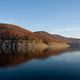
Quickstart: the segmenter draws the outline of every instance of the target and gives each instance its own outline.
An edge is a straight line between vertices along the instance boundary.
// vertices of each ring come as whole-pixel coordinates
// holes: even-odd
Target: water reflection
[[[0,49],[0,67],[9,67],[18,65],[18,64],[26,62],[33,59],[44,59],[50,57],[48,56],[56,55],[60,54],[66,50],[54,50],[49,48],[43,49],[45,50],[37,49],[28,49],[24,48],[18,49],[17,47],[14,51],[14,49],[11,49],[7,48],[9,49],[6,48],[4,49]]]
[[[63,53],[63,52],[72,51],[73,51],[73,49],[69,49],[71,48],[67,49],[63,49],[57,50],[56,48],[56,50],[49,48],[43,49],[45,50],[37,49],[33,49],[19,48],[21,49],[17,48],[15,50],[13,49],[9,49],[5,48],[7,49],[0,49],[0,67],[12,67],[25,62],[29,61],[33,59],[45,59],[49,57],[55,55],[53,56],[58,55],[59,55]]]

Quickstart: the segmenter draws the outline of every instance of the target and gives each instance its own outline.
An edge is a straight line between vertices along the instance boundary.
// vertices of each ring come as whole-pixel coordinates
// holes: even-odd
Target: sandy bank
[[[28,48],[26,49],[31,50],[31,49],[36,50],[41,50],[48,49],[48,48],[52,50],[59,50],[64,49],[69,47],[69,45],[64,43],[51,43],[47,44],[41,43],[29,43],[27,44]]]
[[[64,49],[69,47],[69,45],[65,43],[49,43],[49,47],[55,50],[58,49],[59,50],[60,49]]]

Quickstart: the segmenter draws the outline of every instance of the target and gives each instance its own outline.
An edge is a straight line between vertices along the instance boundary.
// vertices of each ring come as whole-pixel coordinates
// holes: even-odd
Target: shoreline
[[[21,50],[24,48],[26,50],[30,50],[28,51],[33,50],[41,50],[39,51],[44,50],[49,48],[51,50],[58,50],[65,49],[71,46],[67,45],[69,44],[64,43],[54,42],[46,44],[47,43],[39,42],[25,42],[23,39],[23,42],[18,42],[20,41],[16,42],[7,41],[3,42],[0,42],[0,49],[6,50],[7,49],[11,49],[15,51],[16,49]]]

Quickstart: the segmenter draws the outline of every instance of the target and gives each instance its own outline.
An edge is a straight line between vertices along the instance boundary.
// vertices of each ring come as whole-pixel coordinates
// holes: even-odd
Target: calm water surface
[[[59,79],[66,80],[80,80],[80,51],[57,51],[49,52],[51,51],[47,52],[46,50],[43,52],[28,52],[25,54],[17,53],[17,51],[12,53],[11,52],[8,54],[6,53],[5,55],[3,51],[3,54],[0,54],[0,80],[61,80]]]

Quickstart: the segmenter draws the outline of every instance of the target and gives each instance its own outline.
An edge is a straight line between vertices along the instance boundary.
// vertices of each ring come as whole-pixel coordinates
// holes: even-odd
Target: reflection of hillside
[[[0,51],[0,52],[4,52],[0,54],[0,67],[5,67],[12,66],[16,66],[16,65],[30,60],[35,59],[44,59],[50,57],[48,56],[56,55],[60,54],[66,50],[52,50],[48,48],[42,51],[40,50],[36,50],[34,51],[33,49],[28,51],[28,52],[25,53],[25,51],[22,51],[22,53],[16,50],[14,53],[12,50],[12,53],[10,49],[9,52],[10,53],[4,53],[7,51]],[[24,50],[24,49],[23,48],[23,50]]]

